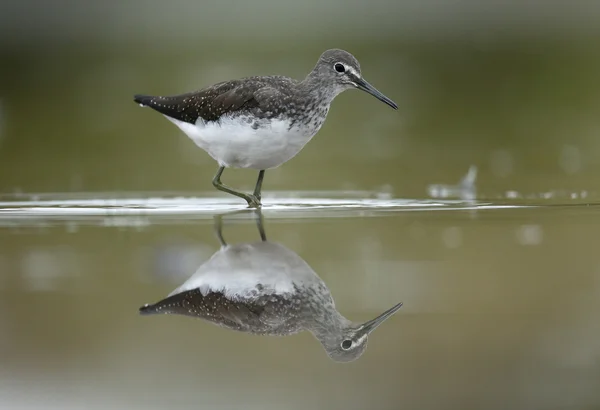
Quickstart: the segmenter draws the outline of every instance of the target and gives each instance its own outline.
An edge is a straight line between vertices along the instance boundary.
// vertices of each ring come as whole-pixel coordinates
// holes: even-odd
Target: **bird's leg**
[[[257,199],[254,195],[250,195],[240,192],[236,191],[229,187],[223,184],[220,180],[222,174],[225,168],[224,166],[220,166],[212,181],[214,187],[219,190],[236,196],[242,198],[247,201],[249,207],[253,207],[257,208],[260,207],[260,199]]]
[[[264,225],[263,215],[261,211],[257,210],[257,215],[256,221],[260,236],[262,241],[267,241]]]
[[[262,184],[265,172],[265,170],[260,170],[253,194],[256,199],[260,202],[261,200],[261,194]]]
[[[228,245],[224,238],[223,234],[223,230],[224,218],[227,216],[231,216],[242,213],[252,213],[252,215],[256,215],[256,221],[260,234],[262,240],[266,242],[266,237],[264,233],[262,213],[259,209],[255,209],[251,210],[243,209],[215,215],[213,217],[214,222],[213,227],[214,234],[217,238],[221,246],[224,247],[228,246]]]
[[[222,219],[222,215],[215,215],[214,220],[214,232],[221,246],[222,247],[228,246],[223,236],[222,231],[223,224]]]

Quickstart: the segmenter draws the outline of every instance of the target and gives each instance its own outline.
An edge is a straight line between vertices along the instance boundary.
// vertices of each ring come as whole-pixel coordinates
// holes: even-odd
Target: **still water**
[[[371,334],[365,353],[352,363],[335,363],[308,331],[287,337],[257,336],[221,328],[200,319],[174,315],[142,316],[137,311],[143,304],[159,300],[183,283],[220,248],[213,215],[223,213],[223,236],[229,244],[261,241],[252,213],[228,213],[234,203],[198,198],[163,198],[171,207],[131,198],[129,206],[114,201],[113,206],[60,196],[3,202],[0,214],[0,330],[0,403],[3,408],[86,408],[90,409],[237,408],[276,409],[337,408],[360,409],[434,408],[463,409],[597,408],[600,404],[600,320],[600,257],[597,250],[600,210],[597,206],[538,202],[526,206],[473,201],[403,201],[387,198],[364,203],[355,198],[321,199],[321,207],[276,198],[266,199],[262,218],[268,240],[281,244],[307,263],[327,285],[341,314],[357,323],[369,320],[401,300],[405,305]],[[184,211],[195,203],[195,212]]]
[[[28,12],[12,23],[20,28],[0,50],[0,155],[0,408],[14,409],[459,409],[600,409],[600,142],[599,101],[600,44],[597,36],[577,41],[568,37],[494,39],[487,30],[470,33],[464,41],[394,33],[403,25],[394,20],[389,37],[374,35],[388,9],[366,19],[367,10],[357,9],[362,29],[338,18],[342,35],[330,38],[331,20],[310,39],[298,40],[288,33],[282,16],[257,11],[264,21],[250,23],[268,33],[260,47],[240,44],[255,39],[235,23],[211,36],[170,37],[184,27],[179,18],[184,14],[196,22],[195,15],[167,5],[173,18],[133,23],[132,18],[160,8],[127,5],[125,10],[94,14],[90,27],[75,18],[76,26],[60,45]],[[356,55],[367,79],[401,106],[397,112],[359,91],[338,96],[321,131],[293,160],[265,174],[263,223],[268,239],[296,254],[323,280],[343,317],[363,323],[401,301],[404,306],[372,333],[365,352],[352,363],[335,363],[308,331],[285,337],[258,336],[224,329],[200,319],[173,315],[141,316],[139,307],[161,299],[185,282],[221,248],[214,231],[214,216],[238,210],[243,203],[216,193],[210,182],[218,166],[171,123],[136,106],[131,97],[140,92],[169,95],[248,75],[280,74],[303,78],[326,48],[341,47]],[[232,245],[260,240],[253,217],[245,213],[224,216],[223,237]],[[222,181],[237,189],[251,190],[257,174],[240,170],[226,170]],[[87,41],[94,26],[112,41]],[[130,30],[133,37],[115,32],[112,17]],[[41,36],[26,47],[17,46],[27,33]],[[284,31],[273,31],[273,20],[285,25]],[[356,32],[370,35],[355,42]],[[221,33],[236,41],[220,41]]]

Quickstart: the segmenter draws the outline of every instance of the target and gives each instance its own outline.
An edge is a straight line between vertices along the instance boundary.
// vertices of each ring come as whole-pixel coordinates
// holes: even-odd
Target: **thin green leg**
[[[260,199],[255,196],[236,191],[229,187],[223,184],[220,180],[222,174],[225,168],[224,166],[220,166],[212,181],[214,187],[219,190],[233,195],[239,197],[247,201],[249,207],[253,207],[257,208],[260,207]],[[260,192],[260,186],[259,189]]]
[[[223,226],[222,215],[215,215],[214,220],[214,232],[221,246],[222,247],[228,246],[223,236],[222,231]]]
[[[260,236],[262,241],[267,241],[267,239],[264,227],[264,221],[262,212],[259,210],[257,210],[256,219],[256,221]]]
[[[223,247],[229,246],[223,236],[223,230],[224,222],[225,217],[232,216],[237,214],[246,213],[252,213],[252,215],[257,215],[256,220],[261,238],[264,242],[267,239],[264,233],[262,217],[262,212],[258,209],[246,209],[242,210],[231,211],[226,213],[221,214],[217,214],[213,216],[213,222],[214,220],[213,229],[214,233],[218,240],[220,245]]]
[[[261,195],[262,183],[264,178],[265,170],[260,170],[253,194],[256,199],[257,199],[259,203],[261,200]]]

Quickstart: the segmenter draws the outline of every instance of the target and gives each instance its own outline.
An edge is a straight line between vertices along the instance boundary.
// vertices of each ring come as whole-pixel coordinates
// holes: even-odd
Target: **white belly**
[[[218,251],[206,262],[184,283],[172,292],[169,296],[193,289],[199,289],[203,295],[213,292],[223,292],[227,298],[235,300],[254,299],[260,294],[292,294],[296,292],[295,286],[325,286],[311,267],[294,252],[277,243],[265,242],[258,242],[249,244],[240,244],[224,247]],[[260,291],[256,290],[259,284],[264,288]]]
[[[260,170],[268,169],[277,167],[295,156],[316,133],[320,127],[302,128],[295,127],[289,128],[290,120],[274,120],[262,123],[257,129],[252,128],[253,121],[245,117],[225,118],[221,119],[220,123],[213,122],[205,123],[201,118],[194,124],[187,123],[165,116],[172,122],[180,128],[183,132],[222,166],[233,168],[248,168]]]

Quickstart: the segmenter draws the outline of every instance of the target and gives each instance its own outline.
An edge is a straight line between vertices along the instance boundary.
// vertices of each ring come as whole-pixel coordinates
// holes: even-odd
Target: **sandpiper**
[[[338,312],[328,288],[310,266],[294,252],[282,245],[268,241],[262,227],[262,219],[258,219],[261,241],[232,245],[228,245],[222,237],[220,219],[216,221],[216,232],[222,247],[185,282],[166,297],[156,303],[142,306],[139,312],[143,314],[176,314],[200,318],[226,328],[254,334],[284,336],[308,330],[318,339],[331,359],[340,362],[348,362],[357,359],[365,351],[369,334],[401,307],[401,302],[377,317],[365,323],[353,323]]]
[[[172,96],[135,95],[133,100],[143,106],[148,106],[162,114],[218,162],[219,167],[212,181],[215,188],[246,200],[249,207],[261,207],[261,189],[265,170],[275,168],[294,157],[311,139],[318,132],[325,120],[331,103],[336,96],[345,90],[356,88],[367,92],[395,109],[397,105],[371,85],[362,76],[360,66],[356,58],[348,52],[336,48],[324,52],[311,72],[301,81],[282,76],[257,76],[222,82],[193,92]],[[258,177],[253,194],[248,194],[234,190],[220,182],[223,171],[227,168],[252,168],[259,171]]]

